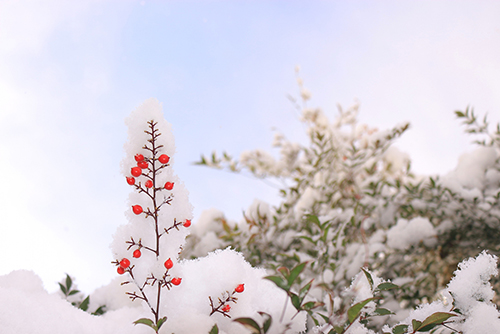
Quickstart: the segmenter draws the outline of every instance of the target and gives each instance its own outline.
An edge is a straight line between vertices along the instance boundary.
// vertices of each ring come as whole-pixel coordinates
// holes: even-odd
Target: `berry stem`
[[[156,187],[156,176],[157,172],[156,167],[156,156],[158,149],[163,145],[159,145],[159,147],[156,147],[156,140],[159,135],[158,131],[155,127],[157,123],[153,121],[148,121],[151,131],[152,132],[144,131],[152,137],[148,140],[151,144],[152,148],[151,149],[152,157],[150,162],[152,175],[151,179],[153,183],[153,188],[152,197],[154,210],[153,214],[153,218],[155,222],[156,244],[156,249],[155,253],[157,258],[159,257],[159,243],[160,237],[158,219],[158,214],[159,208],[157,204],[156,197],[157,190]],[[158,293],[158,299],[160,294]]]
[[[161,290],[161,284],[158,284],[157,290],[158,288],[157,295],[157,312],[155,314],[155,322],[158,323],[159,315],[160,304]]]
[[[214,313],[220,313],[224,315],[226,317],[231,318],[231,316],[222,308],[230,302],[236,303],[238,298],[232,296],[235,294],[235,290],[231,293],[227,292],[226,291],[227,297],[222,299],[218,297],[219,304],[216,308],[215,306],[211,297],[212,296],[209,296],[210,304],[212,310],[210,314],[211,317]]]
[[[129,249],[135,246],[137,246],[144,249],[148,250],[156,254],[155,249],[143,245],[141,240],[138,241],[140,242],[135,242],[135,241],[132,236],[131,239],[131,241],[126,241],[126,244],[130,244],[127,249],[127,250],[131,250]]]
[[[141,287],[136,281],[132,271],[133,268],[130,268],[128,271],[134,283],[137,287],[141,293],[142,296],[137,295],[136,292],[131,293],[129,291],[125,294],[129,295],[132,300],[132,301],[138,298],[143,300],[147,303],[150,308],[156,319],[158,318],[158,313],[151,305],[147,296],[144,292],[144,288],[147,283],[146,281],[142,287]]]

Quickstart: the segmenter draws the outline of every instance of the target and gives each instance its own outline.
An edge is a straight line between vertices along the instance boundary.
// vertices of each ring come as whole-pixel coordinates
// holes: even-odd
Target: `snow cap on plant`
[[[489,282],[492,276],[498,276],[497,261],[497,257],[484,251],[475,258],[471,258],[460,263],[454,276],[448,285],[448,290],[454,299],[454,305],[464,314],[470,313],[478,304],[483,302],[496,309],[491,302],[495,294],[494,290]],[[496,310],[497,319],[500,315]]]
[[[146,324],[157,331],[164,321],[166,315],[161,306],[162,301],[170,289],[175,289],[182,285],[182,270],[178,264],[178,257],[189,231],[182,224],[192,218],[192,207],[188,199],[188,192],[173,172],[173,155],[175,151],[174,139],[171,130],[171,125],[164,119],[159,102],[150,98],[130,114],[126,121],[129,131],[129,138],[124,146],[126,155],[122,163],[122,171],[125,177],[124,181],[130,185],[131,190],[128,201],[128,209],[126,213],[128,223],[119,227],[114,237],[112,248],[118,273],[123,275],[123,282],[128,289],[127,294],[131,299],[144,302],[152,311],[152,320],[142,318],[137,323]],[[168,191],[162,187],[167,181],[176,183],[176,187]],[[134,172],[137,164],[142,164],[140,174]],[[135,177],[135,182],[130,182],[131,176]]]
[[[182,223],[187,219],[192,219],[192,207],[188,199],[188,193],[183,184],[174,173],[173,166],[175,159],[175,143],[171,124],[164,119],[161,104],[155,99],[151,98],[147,100],[130,114],[125,121],[128,128],[128,141],[124,144],[125,156],[121,164],[122,173],[126,177],[131,177],[130,171],[136,164],[136,155],[142,155],[151,167],[152,153],[144,148],[152,136],[144,131],[150,131],[148,123],[152,120],[156,121],[155,129],[157,129],[156,147],[160,147],[156,153],[156,162],[157,169],[162,163],[159,158],[164,154],[168,156],[168,166],[155,175],[155,187],[162,187],[167,182],[175,182],[175,186],[170,192],[164,191],[160,193],[160,201],[172,194],[175,200],[163,206],[159,213],[158,221],[162,222],[161,230],[172,225],[174,220]],[[153,210],[150,198],[143,193],[135,191],[134,187],[140,185],[146,190],[146,181],[152,181],[143,175],[136,178],[135,185],[131,185],[131,190],[128,201],[128,209],[126,213],[129,223],[119,228],[112,246],[113,251],[118,259],[126,257],[132,259],[132,252],[138,247],[128,250],[123,243],[133,237],[137,243],[140,239],[143,244],[155,244],[154,236],[146,232],[148,224],[151,224],[151,218],[145,219],[148,210]],[[170,233],[168,242],[162,244],[164,255],[172,258],[175,264],[181,246],[185,243],[185,238],[189,232],[186,228],[181,228],[175,233]],[[141,248],[141,261],[133,260],[132,264],[147,263],[146,259],[150,253]],[[158,271],[163,270],[164,259],[153,267]],[[139,205],[144,211],[137,214],[140,210],[131,210]],[[149,169],[145,169],[142,174],[147,173]]]

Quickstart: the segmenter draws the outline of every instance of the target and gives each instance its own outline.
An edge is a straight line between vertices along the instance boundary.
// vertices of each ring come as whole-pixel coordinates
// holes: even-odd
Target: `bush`
[[[357,122],[358,105],[345,110],[340,107],[338,117],[331,123],[321,109],[306,107],[310,94],[303,93],[301,113],[309,141],[307,145],[292,142],[277,133],[273,145],[280,150],[278,158],[262,150],[243,152],[238,161],[226,152],[202,157],[198,164],[238,173],[249,172],[257,178],[281,182],[281,203],[274,208],[258,200],[245,212],[243,221],[238,223],[228,220],[223,213],[215,211],[204,213],[194,228],[183,256],[200,256],[213,249],[229,246],[241,252],[252,265],[265,267],[272,272],[285,267],[289,271],[303,263],[307,263],[297,278],[298,289],[308,282],[315,281],[306,289],[316,302],[316,310],[331,315],[328,305],[341,295],[361,268],[368,268],[401,287],[383,299],[398,314],[390,320],[394,323],[406,317],[415,306],[437,299],[450,279],[458,263],[465,258],[477,256],[482,248],[498,255],[500,231],[500,162],[500,125],[493,133],[489,131],[486,117],[480,123],[471,108],[455,114],[466,126],[466,132],[479,135],[477,150],[462,157],[456,169],[444,177],[414,175],[408,156],[391,145],[410,125],[402,124],[386,131],[379,131]],[[314,319],[316,323],[329,322],[330,317]]]

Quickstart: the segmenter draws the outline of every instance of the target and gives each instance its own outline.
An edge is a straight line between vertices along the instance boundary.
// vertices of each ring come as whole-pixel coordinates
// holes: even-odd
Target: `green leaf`
[[[394,327],[392,331],[392,334],[403,334],[407,331],[408,327],[408,325],[398,325]]]
[[[312,239],[311,237],[305,236],[299,236],[299,239],[303,239],[308,241],[314,244],[315,246],[317,242]]]
[[[312,311],[308,310],[306,311],[307,313],[313,321],[313,322],[315,325],[316,326],[320,326],[320,324],[318,320],[316,319],[315,315],[316,315],[320,313],[314,314]]]
[[[325,304],[321,302],[317,302],[311,301],[302,305],[302,309],[308,311],[313,309],[324,305]]]
[[[70,296],[76,294],[80,292],[79,290],[72,290],[66,295]]]
[[[287,279],[288,279],[288,285],[291,287],[295,280],[304,269],[307,264],[307,262],[304,262],[299,264],[290,271],[290,274]]]
[[[326,243],[327,241],[328,236],[328,232],[331,227],[331,225],[330,225],[328,226],[324,229],[324,230],[322,235],[320,239],[322,239],[320,240],[324,242],[322,243]]]
[[[268,318],[263,322],[263,333],[267,333],[272,323],[272,319],[271,315],[268,314],[264,312],[258,312],[260,315],[264,317],[264,316]]]
[[[381,291],[388,290],[392,289],[399,288],[398,286],[392,283],[388,282],[384,282],[384,283],[379,284],[376,289]]]
[[[214,325],[210,331],[209,334],[218,334],[219,332],[217,324],[214,324]]]
[[[412,326],[414,331],[419,330],[417,329],[421,327],[419,326],[423,323],[422,322],[415,319],[412,319]]]
[[[297,295],[293,293],[290,293],[290,294],[292,305],[297,309],[295,310],[300,311],[301,307],[301,301]]]
[[[377,308],[376,310],[375,308],[374,315],[377,316],[381,316],[385,315],[394,314],[393,312],[387,309],[383,308]]]
[[[320,228],[321,228],[321,224],[317,216],[315,215],[308,214],[307,216],[306,214],[306,220],[316,225]]]
[[[62,292],[63,292],[63,294],[67,296],[67,291],[65,287],[60,283],[58,283]]]
[[[89,304],[89,300],[90,296],[88,296],[80,303],[79,308],[80,309],[84,311],[87,311]]]
[[[276,270],[281,273],[285,278],[289,276],[290,274],[290,272],[287,267],[281,267]]]
[[[368,271],[363,268],[361,268],[365,275],[370,285],[370,288],[373,289],[373,283],[374,285],[373,279],[371,275]]]
[[[312,283],[314,280],[315,279],[311,279],[311,281],[310,281],[299,290],[299,297],[301,300],[301,302],[308,293],[312,285]]]
[[[373,297],[362,301],[350,307],[347,313],[348,313],[348,317],[349,323],[353,323],[353,322],[359,315],[363,307],[368,303],[374,299]]]
[[[72,281],[69,275],[67,273],[66,276],[67,274],[66,279],[66,285],[67,291],[69,291],[72,285]]]
[[[341,334],[344,332],[344,328],[340,326],[334,326],[334,328],[336,332],[336,333]]]
[[[455,111],[456,116],[460,118],[463,117],[465,117],[465,114],[463,112],[459,111]]]
[[[318,312],[317,314],[322,317],[326,324],[329,320],[329,317]]]
[[[427,331],[438,325],[442,324],[445,321],[451,317],[456,316],[455,314],[444,312],[436,312],[425,319],[421,324],[417,330],[422,332]]]
[[[162,325],[167,321],[167,317],[166,316],[164,317],[159,319],[156,326],[157,326],[158,331]]]
[[[143,318],[139,319],[132,323],[136,324],[135,325],[139,324],[143,324],[150,327],[156,331],[156,326],[152,320],[147,318]]]
[[[251,318],[238,318],[233,320],[233,321],[238,322],[246,328],[252,331],[252,334],[262,334],[261,328],[260,327],[256,321]]]
[[[96,309],[97,310],[93,312],[92,315],[103,315],[105,312],[105,305],[101,305],[100,307]]]
[[[279,276],[271,276],[273,275],[264,277],[264,279],[267,279],[273,282],[279,287],[284,290],[288,292],[290,288],[288,285],[286,280]]]
[[[221,221],[224,231],[228,234],[232,233],[231,232],[231,228],[225,219],[222,219]]]

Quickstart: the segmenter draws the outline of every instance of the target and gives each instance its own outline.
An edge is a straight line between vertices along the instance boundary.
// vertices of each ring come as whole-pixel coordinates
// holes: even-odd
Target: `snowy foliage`
[[[128,223],[118,228],[111,246],[117,278],[86,297],[77,290],[74,278],[67,276],[60,284],[61,291],[51,294],[46,292],[36,274],[28,271],[15,271],[0,278],[0,322],[2,333],[122,333],[126,334],[163,333],[352,334],[402,334],[419,332],[477,334],[500,333],[500,314],[496,306],[497,298],[490,280],[497,275],[500,205],[500,128],[490,134],[485,118],[481,125],[471,110],[456,113],[467,126],[468,132],[482,135],[478,149],[463,156],[455,170],[442,178],[417,176],[411,173],[409,156],[390,145],[409,127],[406,123],[382,132],[357,123],[358,105],[344,111],[332,122],[321,110],[306,107],[311,94],[299,80],[304,107],[301,111],[310,141],[306,146],[288,141],[281,135],[276,135],[273,145],[280,149],[280,158],[260,150],[243,152],[238,162],[225,152],[220,159],[215,153],[211,159],[202,157],[201,164],[238,172],[247,170],[260,178],[270,177],[283,181],[282,202],[277,208],[257,200],[250,206],[241,222],[230,221],[217,209],[206,210],[194,225],[187,189],[173,172],[175,147],[170,124],[165,121],[158,101],[150,98],[126,119],[130,132],[121,169],[132,190],[129,199]]]
[[[307,107],[307,99],[303,99],[300,110],[309,140],[307,145],[292,142],[277,134],[272,145],[280,149],[279,159],[261,150],[242,153],[238,161],[225,151],[221,157],[214,152],[210,158],[203,156],[198,164],[234,172],[248,171],[258,178],[269,178],[283,182],[281,203],[275,208],[257,200],[248,208],[241,222],[233,222],[220,213],[211,222],[209,214],[200,218],[199,223],[214,228],[204,234],[193,233],[188,239],[187,255],[200,256],[210,248],[205,236],[208,232],[212,241],[217,236],[217,247],[231,246],[240,251],[254,265],[264,266],[272,271],[282,266],[292,268],[300,263],[309,263],[297,281],[304,282],[314,279],[315,285],[309,293],[326,306],[318,308],[327,313],[327,301],[340,295],[361,267],[371,268],[383,277],[391,279],[401,287],[384,301],[396,314],[390,321],[396,322],[406,317],[412,308],[437,298],[450,279],[458,263],[465,258],[478,255],[483,248],[495,253],[499,252],[500,228],[500,127],[493,133],[489,132],[486,117],[480,125],[471,109],[456,114],[467,127],[467,132],[483,136],[476,151],[464,155],[454,171],[443,177],[413,175],[408,155],[391,146],[394,140],[408,128],[408,124],[401,124],[389,130],[381,131],[357,123],[358,105],[346,110],[339,108],[338,117],[331,122],[321,109]]]

